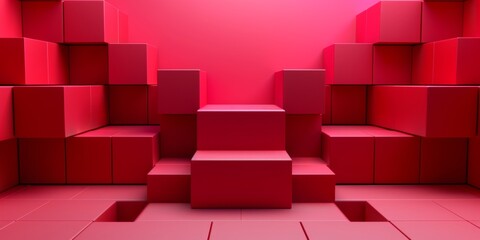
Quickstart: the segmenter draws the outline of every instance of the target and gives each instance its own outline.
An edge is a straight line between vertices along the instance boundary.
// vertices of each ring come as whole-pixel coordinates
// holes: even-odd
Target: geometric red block
[[[152,125],[159,124],[160,124],[160,115],[158,112],[158,86],[156,85],[149,85],[147,95],[148,93],[148,104],[147,102],[148,108],[148,124]]]
[[[374,43],[416,43],[420,42],[422,2],[418,1],[381,1],[361,13],[357,18],[357,42]]]
[[[22,1],[22,14],[23,34],[25,37],[58,43],[63,43],[63,1]]]
[[[421,45],[417,45],[413,47],[412,68],[412,84],[425,85],[429,85],[433,84],[433,67],[434,50],[435,42],[427,43]]]
[[[134,85],[126,86],[128,85],[120,86],[114,85],[116,86],[109,86],[109,118],[110,124],[148,124],[148,109],[147,105],[148,100],[147,93],[147,86]]]
[[[69,74],[69,69],[68,56],[69,54],[68,47],[56,43],[52,43],[48,42],[47,44],[48,50],[48,84],[53,85],[61,85],[68,84]]]
[[[368,106],[369,112],[368,119],[369,123],[375,125],[424,137],[467,137],[474,136],[476,132],[477,104],[478,88],[474,87],[422,86],[374,86],[369,89],[369,97]]]
[[[21,1],[0,1],[0,38],[22,37],[22,22],[21,5]]]
[[[291,208],[292,200],[292,161],[288,154],[284,151],[197,151],[192,159],[191,168],[191,204],[192,208]]]
[[[480,37],[480,28],[478,27],[480,23],[480,3],[476,0],[469,0],[464,2],[464,8],[463,29],[463,36],[466,37]]]
[[[15,85],[48,84],[48,65],[47,42],[25,38],[2,38],[0,41],[0,51],[3,55],[0,59],[0,83],[3,84]]]
[[[194,69],[182,69],[170,70],[162,69],[157,72],[158,84],[158,112],[161,114],[196,114],[198,109],[206,105],[207,104],[206,85],[206,72]]]
[[[201,150],[285,150],[285,111],[275,105],[232,105],[226,104],[218,105],[212,104],[204,107],[198,110],[197,119],[197,148]]]
[[[325,88],[325,112],[326,113],[322,114],[322,123],[325,125],[331,124],[331,106],[332,108],[331,99],[331,85],[326,85]]]
[[[365,124],[366,118],[366,95],[367,93],[366,86],[343,86],[331,85],[331,124]]]
[[[480,187],[480,139],[479,137],[469,138],[468,153],[468,184],[472,185],[478,188]]]
[[[420,175],[420,183],[432,183],[449,184],[453,183],[458,184],[462,184],[466,183],[467,177],[467,169],[468,139],[462,138],[422,138],[421,142]]]
[[[102,85],[107,84],[108,80],[108,47],[105,45],[79,45],[75,46],[69,46],[70,53],[69,57],[70,71],[70,84],[83,84]]]
[[[365,131],[366,126],[322,126],[322,159],[326,161],[331,170],[335,173],[337,183],[356,184],[371,184],[374,180],[374,138],[372,135]]]
[[[181,159],[163,158],[156,163],[156,164],[148,174],[147,179],[147,198],[149,202],[179,202],[186,203],[190,202],[190,177],[191,173],[190,168],[190,159]]]
[[[20,183],[25,184],[65,184],[66,180],[65,165],[65,138],[50,138],[48,139],[19,139],[19,163]]]
[[[13,124],[13,100],[12,87],[0,87],[0,117],[1,115],[0,122],[0,141],[12,138],[14,137]]]
[[[0,192],[5,190],[18,184],[18,158],[17,143],[17,139],[13,138],[12,139],[0,140]]]
[[[354,85],[359,84],[368,85],[372,83],[372,44],[350,43],[343,43],[341,44],[334,44],[324,49],[323,57],[326,74],[326,84],[347,84]]]
[[[117,9],[109,3],[104,1],[64,1],[64,43],[117,43],[119,35],[118,32],[118,9]]]
[[[157,68],[157,49],[151,45],[145,44],[134,44],[131,43],[127,44],[108,44],[108,56],[109,76],[108,83],[111,84],[125,85],[130,84],[138,85],[149,84],[156,84],[157,82],[156,74]]]
[[[434,52],[434,84],[480,84],[480,70],[478,67],[478,57],[480,54],[480,38],[456,38],[452,39],[436,42]]]
[[[41,86],[37,87],[14,87],[15,133],[17,137],[26,138],[61,138],[71,136],[101,126],[106,122],[102,119],[92,117],[92,106],[97,106],[102,99],[95,99],[90,96],[92,91],[90,86]]]
[[[464,2],[452,2],[424,2],[422,9],[422,28],[421,32],[422,36],[422,42],[429,42],[447,39],[457,37],[461,37],[463,32],[463,22]]]
[[[184,158],[191,159],[195,152],[197,147],[197,115],[187,115],[174,114],[170,115],[160,115],[160,125],[162,129],[162,133],[160,135],[160,151],[162,158]]]
[[[90,119],[90,123],[87,130],[94,129],[108,124],[108,92],[106,87],[101,85],[93,86],[93,84],[90,88],[90,96],[91,104],[90,106],[91,110]]]
[[[321,69],[285,69],[285,70],[275,73],[275,101],[276,105],[284,109],[287,114],[320,114],[324,113],[325,107],[324,101],[325,81],[325,70]]]
[[[286,149],[290,156],[295,157],[320,157],[321,153],[321,135],[322,119],[322,115],[318,114],[307,114],[303,115],[286,115]]]
[[[375,137],[375,178],[374,180],[376,184],[401,184],[418,183],[419,177],[419,168],[420,164],[419,160],[420,154],[420,138],[399,132],[392,131],[380,128],[373,127],[367,131]]]
[[[147,175],[154,165],[159,159],[159,132],[160,128],[157,126],[130,126],[123,129],[115,134],[112,139],[112,163],[113,183],[120,184],[145,184],[147,181]]]
[[[335,175],[325,162],[319,158],[292,158],[292,196],[293,202],[333,202],[335,199]]]
[[[373,46],[373,84],[377,85],[380,84],[410,84],[412,76],[412,46]]]

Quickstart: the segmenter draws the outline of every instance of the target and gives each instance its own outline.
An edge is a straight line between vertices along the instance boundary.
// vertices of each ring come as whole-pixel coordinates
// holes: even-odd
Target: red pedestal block
[[[422,85],[429,85],[433,84],[433,75],[434,63],[433,65],[435,41],[430,43],[426,43],[421,45],[417,45],[413,47],[412,58],[412,83]]]
[[[420,1],[380,1],[357,16],[357,42],[376,43],[416,43],[420,42],[421,26],[422,4]]]
[[[436,42],[434,52],[434,84],[480,84],[480,71],[478,68],[478,55],[480,55],[480,38],[456,38],[452,39]]]
[[[11,187],[16,186],[18,183],[19,176],[18,175],[18,158],[17,143],[17,139],[11,138],[12,139],[0,140],[0,193],[7,189]]]
[[[112,160],[113,183],[122,184],[145,184],[147,181],[147,175],[154,165],[159,159],[159,134],[160,128],[157,126],[131,126],[115,134],[112,139]]]
[[[467,137],[476,135],[477,102],[478,88],[474,87],[423,86],[374,86],[370,88],[368,105],[369,111],[368,118],[370,124],[405,132],[415,135],[426,137]]]
[[[64,1],[64,41],[67,43],[118,43],[119,37],[119,28],[118,9],[117,9],[109,3],[104,1]]]
[[[123,86],[109,86],[109,116],[110,124],[148,124],[148,109],[147,105],[148,99],[147,93],[148,87],[146,86],[138,86],[127,85]]]
[[[196,114],[198,109],[206,105],[207,104],[206,75],[205,71],[184,69],[182,70],[158,70],[158,112],[162,114]]]
[[[480,37],[480,30],[478,27],[480,23],[480,14],[478,14],[480,11],[480,3],[476,0],[466,0],[468,1],[464,1],[464,8],[463,29],[463,36],[466,37]]]
[[[468,154],[468,184],[472,185],[478,188],[480,187],[480,140],[479,136],[474,138],[470,138],[469,141]]]
[[[0,4],[0,38],[22,37],[22,22],[21,1],[2,1]]]
[[[281,150],[285,149],[285,111],[274,105],[230,105],[208,105],[198,110],[197,119],[197,148],[200,150]]]
[[[420,151],[420,138],[399,132],[392,131],[380,128],[372,127],[367,131],[375,137],[375,169],[374,182],[380,184],[397,184],[418,183],[419,179]]]
[[[147,95],[148,93],[148,124],[154,125],[155,124],[160,124],[160,115],[158,112],[158,86],[156,85],[149,85]]]
[[[322,119],[322,115],[317,115],[314,114],[310,115],[286,115],[286,149],[290,156],[295,157],[319,157],[321,154],[321,135]]]
[[[145,44],[140,44],[128,43],[126,44],[112,44],[108,45],[108,64],[109,84],[122,85],[133,85],[156,84],[157,56],[157,49],[151,45]]]
[[[333,202],[335,199],[335,174],[330,169],[324,161],[319,158],[292,158],[292,196],[293,202]]]
[[[328,164],[328,165],[335,174],[338,183],[359,183],[366,184],[373,183],[374,179],[374,137],[365,130],[369,127],[359,126],[323,126],[322,145],[322,157]]]
[[[93,115],[95,106],[105,105],[104,98],[97,97],[102,87],[78,86],[43,86],[41,87],[14,87],[15,131],[16,136],[20,138],[61,138],[71,136],[103,125],[106,121],[100,117]],[[95,88],[97,91],[91,90]],[[35,124],[31,123],[35,120]]]
[[[396,84],[410,84],[412,77],[412,46],[373,46],[373,85]]]
[[[330,85],[326,85],[325,88],[325,112],[322,116],[322,123],[326,125],[331,124],[331,106],[332,108],[331,100],[332,102],[331,93],[331,87]]]
[[[82,84],[89,85],[87,84],[102,85],[107,84],[108,80],[108,47],[105,45],[76,45],[69,47],[70,55],[69,54],[70,74],[70,84]]]
[[[179,159],[163,158],[157,162],[152,170],[148,173],[147,180],[147,198],[149,202],[167,202],[186,203],[190,202],[190,177],[191,173],[190,166],[190,159]]]
[[[302,69],[288,69],[275,73],[275,99],[276,105],[284,109],[287,114],[320,114],[324,113],[325,104],[324,103],[325,70],[315,69],[304,70]]]
[[[13,100],[12,87],[0,87],[0,116],[3,116],[0,120],[0,141],[7,139],[13,138],[14,137],[13,124]]]
[[[108,184],[112,183],[112,158],[111,137],[116,132],[113,128],[109,132],[107,127],[74,136],[66,139],[66,161],[67,183],[72,184]]]
[[[66,167],[65,162],[65,138],[52,138],[48,139],[19,139],[19,167],[20,183],[25,184],[66,184],[66,175],[65,171]]]
[[[324,49],[323,56],[324,63],[326,74],[326,84],[339,85],[347,84],[348,85],[368,85],[372,83],[372,64],[373,60],[372,51],[372,44],[346,43],[334,44]]]
[[[47,41],[51,42],[62,43],[64,34],[63,29],[63,1],[22,1],[22,14],[23,34],[25,37]]]
[[[461,37],[463,32],[463,26],[464,2],[456,2],[450,1],[448,2],[424,2],[422,9],[422,32],[421,30],[422,38],[421,36],[422,42],[429,42],[447,39],[457,37]]]
[[[291,208],[292,198],[292,161],[288,154],[284,151],[197,151],[192,159],[191,168],[191,206],[194,208]]]
[[[160,144],[161,157],[186,158],[190,159],[194,154],[196,150],[197,146],[197,115],[180,115],[177,114],[173,115],[160,115],[160,125],[162,129]]]
[[[420,170],[420,183],[440,183],[444,184],[449,183],[461,184],[466,183],[467,177],[467,169],[468,139],[462,138],[422,138],[421,143]]]
[[[367,95],[366,86],[335,86],[331,85],[331,124],[365,124],[366,120],[366,107]]]

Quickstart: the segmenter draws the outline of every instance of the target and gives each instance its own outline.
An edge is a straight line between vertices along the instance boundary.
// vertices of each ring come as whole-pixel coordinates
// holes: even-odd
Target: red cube
[[[69,46],[70,52],[69,60],[70,68],[70,84],[95,84],[102,85],[108,83],[108,47],[105,45],[79,45],[75,46]]]
[[[186,69],[170,70],[161,69],[163,70],[158,70],[158,111],[162,114],[196,114],[198,109],[206,105],[207,104],[206,81],[206,74],[204,71],[192,69],[190,70]]]
[[[313,202],[333,202],[335,199],[335,188],[336,180],[335,175],[325,162],[319,158],[315,157],[308,157],[304,158],[292,158],[292,198],[294,203]]]
[[[453,183],[458,184],[464,184],[467,180],[467,169],[468,139],[464,138],[422,138],[421,142],[420,175],[420,183],[432,183],[449,184]]]
[[[156,85],[149,85],[148,88],[148,124],[152,125],[159,124],[160,124],[160,115],[158,112],[158,86]]]
[[[366,86],[337,86],[331,85],[331,124],[365,124],[366,120]]]
[[[0,59],[0,83],[3,84],[17,85],[48,84],[48,65],[47,42],[25,38],[0,38],[0,52],[2,52],[2,56]]]
[[[412,46],[373,46],[373,85],[398,84],[410,84],[412,76]]]
[[[369,92],[368,115],[369,123],[375,125],[416,135],[426,137],[464,137],[475,136],[476,132],[477,105],[478,87],[418,86],[373,86]]]
[[[55,43],[47,43],[48,51],[48,84],[53,85],[64,85],[68,83],[69,75],[69,67],[68,58],[69,54],[68,47]]]
[[[13,124],[13,100],[12,87],[0,87],[0,116],[3,116],[0,120],[0,141],[12,138],[14,137]]]
[[[110,44],[108,47],[109,84],[113,84],[124,85],[128,84],[132,85],[155,84],[157,83],[156,73],[157,69],[157,49],[151,45],[145,44],[136,44],[131,43],[127,44]]]
[[[178,159],[162,158],[148,174],[147,181],[147,198],[149,202],[189,203],[190,199],[191,168],[190,165],[191,158],[187,159]]]
[[[412,83],[422,85],[433,85],[433,73],[434,65],[433,67],[434,51],[435,43],[434,42],[430,43],[419,45],[413,47],[412,66]]]
[[[162,129],[160,137],[160,150],[162,157],[187,158],[191,159],[195,152],[197,147],[197,116],[193,114],[191,115],[170,114],[166,115],[160,115],[160,125]]]
[[[275,98],[276,104],[284,109],[287,114],[320,114],[324,113],[324,98],[325,70],[318,70],[313,69],[309,70],[299,70],[290,69],[288,70],[284,70],[275,74]]]
[[[479,136],[474,138],[470,138],[469,140],[468,151],[468,184],[472,185],[476,187],[480,187],[480,140]]]
[[[70,136],[101,126],[105,123],[92,115],[93,106],[100,104],[100,98],[91,98],[91,86],[42,86],[38,87],[14,87],[15,133],[17,137],[24,138],[62,138]]]
[[[376,43],[416,43],[420,42],[422,6],[422,2],[418,1],[381,1],[361,13],[357,18],[357,42]]]
[[[15,38],[22,37],[22,30],[21,1],[2,1],[0,8],[0,38]]]
[[[325,112],[322,116],[322,123],[326,125],[329,124],[331,124],[331,106],[332,108],[331,99],[331,87],[330,85],[326,85],[325,88]]]
[[[20,183],[25,184],[66,184],[65,161],[65,138],[51,138],[49,139],[19,139],[19,155]]]
[[[286,149],[290,156],[295,157],[321,157],[321,138],[322,120],[322,116],[318,114],[307,114],[303,115],[286,115]]]
[[[18,184],[18,158],[17,143],[17,139],[13,138],[8,139],[0,140],[0,191],[1,192]]]
[[[197,151],[192,159],[191,168],[191,204],[192,208],[291,208],[292,200],[292,161],[288,154],[284,151]]]
[[[366,126],[323,126],[322,133],[322,159],[325,160],[330,168],[335,174],[338,183],[353,184],[371,184],[374,180],[374,137],[365,130]]]
[[[116,133],[112,139],[112,155],[113,165],[112,169],[113,175],[113,183],[120,184],[145,184],[147,181],[147,175],[154,165],[159,159],[159,132],[160,128],[157,126],[133,126]]]
[[[441,41],[435,43],[434,62],[434,84],[480,84],[480,71],[478,67],[478,57],[480,54],[480,38],[456,38],[452,39]]]
[[[480,23],[480,14],[478,14],[480,11],[480,5],[477,1],[473,1],[469,0],[464,2],[464,8],[463,29],[463,36],[466,37],[480,37],[480,30],[478,27]]]
[[[464,2],[450,2],[424,2],[422,9],[422,42],[429,42],[447,39],[457,37],[461,37],[463,32],[463,24]]]
[[[110,124],[148,124],[148,111],[147,104],[148,100],[147,93],[147,86],[137,86],[132,85],[128,86],[109,86],[109,114]]]
[[[355,85],[360,84],[367,85],[372,83],[372,64],[373,60],[372,51],[372,44],[350,43],[345,43],[343,44],[334,44],[324,49],[323,57],[326,74],[326,84],[342,84]]]
[[[117,9],[109,3],[104,1],[82,1],[64,1],[64,41],[67,43],[117,43],[119,38],[118,13],[118,9]]]
[[[51,42],[62,43],[64,34],[63,29],[63,5],[62,1],[22,1],[22,12],[23,34],[25,37],[37,39]]]

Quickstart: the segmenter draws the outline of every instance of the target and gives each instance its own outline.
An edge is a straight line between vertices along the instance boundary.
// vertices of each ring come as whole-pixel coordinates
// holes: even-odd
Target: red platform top
[[[284,112],[286,111],[276,105],[270,104],[209,104],[199,109],[198,112]]]
[[[291,161],[290,157],[286,151],[278,150],[259,151],[251,150],[222,150],[220,151],[197,151],[193,157],[192,161],[233,161],[237,160],[246,161]]]

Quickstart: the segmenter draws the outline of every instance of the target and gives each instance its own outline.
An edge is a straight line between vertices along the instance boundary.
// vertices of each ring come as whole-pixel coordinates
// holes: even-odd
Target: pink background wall
[[[198,68],[208,72],[208,103],[273,103],[273,73],[285,68],[322,68],[322,52],[325,47],[333,43],[354,42],[355,30],[355,16],[379,0],[219,0],[143,0],[139,1],[123,0],[108,0],[130,16],[130,42],[148,42],[159,47],[159,68]]]

